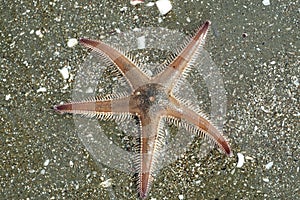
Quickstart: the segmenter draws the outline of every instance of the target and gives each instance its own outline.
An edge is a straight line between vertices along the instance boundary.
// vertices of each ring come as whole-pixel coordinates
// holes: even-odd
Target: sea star
[[[163,144],[164,146],[162,120],[164,119],[197,135],[203,136],[209,139],[221,149],[228,156],[233,155],[228,143],[221,132],[197,109],[183,103],[173,92],[176,88],[176,82],[190,70],[194,65],[195,57],[199,56],[200,50],[204,44],[207,33],[211,22],[207,20],[198,30],[195,35],[186,46],[168,65],[165,69],[153,77],[149,76],[128,57],[122,53],[108,45],[100,41],[85,39],[80,39],[80,43],[89,48],[97,52],[102,57],[113,63],[126,79],[132,90],[132,92],[127,96],[117,98],[103,97],[98,97],[78,102],[73,102],[54,106],[55,110],[61,113],[70,113],[91,116],[101,120],[112,119],[118,119],[122,116],[128,115],[135,116],[139,122],[140,140],[140,145],[138,165],[138,186],[140,198],[145,199],[149,192],[151,184],[155,176],[155,172],[160,155]]]

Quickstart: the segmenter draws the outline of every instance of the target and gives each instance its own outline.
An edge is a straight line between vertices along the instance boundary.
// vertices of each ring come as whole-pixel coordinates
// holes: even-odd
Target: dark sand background
[[[230,141],[235,156],[228,158],[215,150],[199,160],[198,155],[197,141],[192,149],[177,161],[163,168],[157,177],[150,193],[149,199],[180,199],[182,194],[184,199],[300,199],[299,151],[299,118],[300,114],[299,101],[300,80],[299,55],[300,40],[299,27],[300,12],[299,1],[278,1],[272,0],[269,6],[263,5],[262,1],[186,1],[172,0],[173,10],[165,16],[160,16],[156,6],[130,6],[129,1],[85,1],[15,1],[1,1],[0,6],[0,110],[0,199],[136,199],[136,186],[130,175],[96,163],[76,134],[72,115],[58,115],[50,110],[52,105],[71,100],[72,90],[72,81],[67,89],[62,89],[66,84],[58,70],[66,66],[71,66],[71,74],[75,76],[79,65],[87,55],[87,51],[79,45],[72,48],[67,47],[67,39],[83,37],[98,39],[117,34],[116,30],[125,31],[141,27],[163,27],[177,30],[190,34],[208,18],[213,24],[206,48],[221,72],[227,93],[227,114],[224,129]],[[237,158],[236,153],[242,153],[246,158],[243,168],[236,168]],[[112,184],[108,187],[103,187],[103,182],[109,180]],[[268,170],[265,165],[273,161],[273,166]],[[36,92],[41,87],[46,87],[46,92]],[[158,23],[160,17],[162,22]]]

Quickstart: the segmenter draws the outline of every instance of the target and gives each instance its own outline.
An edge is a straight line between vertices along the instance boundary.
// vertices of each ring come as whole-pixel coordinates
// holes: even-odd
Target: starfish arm
[[[136,114],[134,113],[130,113],[129,108],[129,97],[122,97],[124,98],[116,99],[101,99],[95,98],[84,101],[68,103],[54,106],[54,110],[60,113],[67,113],[78,114],[87,116],[91,117],[95,117],[98,119],[121,119],[132,114]]]
[[[183,105],[177,106],[179,105],[176,99],[171,100],[177,104],[177,105],[173,107],[170,106],[166,112],[168,118],[174,121],[178,122],[179,125],[187,129],[188,131],[200,134],[203,134],[204,137],[209,139],[215,143],[226,155],[231,156],[232,156],[232,152],[230,147],[228,143],[222,133],[222,132],[217,129],[209,120],[202,116],[201,115],[201,114],[194,111]],[[179,108],[181,109],[176,109],[175,107]]]
[[[137,167],[139,172],[138,175],[138,187],[140,196],[143,200],[147,197],[152,183],[159,166],[158,167],[161,157],[161,150],[163,146],[164,142],[164,136],[162,127],[162,119],[159,117],[152,118],[148,120],[143,117],[140,117],[141,121],[141,125],[140,150],[140,154],[138,158],[138,165]]]
[[[198,56],[201,49],[205,42],[205,39],[208,32],[209,27],[211,23],[210,21],[206,21],[198,30],[195,35],[190,41],[187,45],[172,62],[168,65],[167,69],[162,72],[163,73],[158,74],[155,81],[161,84],[166,86],[170,91],[174,86],[175,80],[177,80],[184,72],[190,65],[190,63],[194,61],[196,56]]]
[[[93,40],[81,38],[80,41],[81,44],[109,58],[109,59],[120,71],[127,80],[129,84],[133,90],[136,89],[144,83],[148,81],[149,79],[133,62],[130,58],[127,57],[122,53],[116,50],[110,46],[100,41]]]

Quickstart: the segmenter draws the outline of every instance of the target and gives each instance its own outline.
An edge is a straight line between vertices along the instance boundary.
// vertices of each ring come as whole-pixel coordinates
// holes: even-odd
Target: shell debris
[[[268,6],[270,5],[270,0],[264,0],[262,1],[263,5]]]
[[[136,5],[141,4],[139,3],[144,3],[144,0],[131,0],[130,3],[130,4],[135,6]]]
[[[70,67],[68,66],[64,67],[62,69],[58,69],[58,70],[61,74],[62,75],[64,80],[66,80],[70,77],[69,73]]]
[[[41,87],[38,89],[37,90],[38,93],[42,92],[46,92],[47,91],[46,87]]]
[[[241,153],[237,153],[238,158],[238,162],[236,166],[237,168],[241,168],[244,164],[245,160],[244,155]]]
[[[100,187],[101,186],[105,188],[110,187],[112,184],[112,179],[108,179],[100,183]]]
[[[265,165],[265,167],[267,170],[271,169],[272,165],[273,167],[273,162],[272,161],[268,163]]]
[[[166,14],[172,9],[172,5],[170,1],[168,0],[158,0],[157,2],[156,0],[156,5],[161,15],[165,15]]]

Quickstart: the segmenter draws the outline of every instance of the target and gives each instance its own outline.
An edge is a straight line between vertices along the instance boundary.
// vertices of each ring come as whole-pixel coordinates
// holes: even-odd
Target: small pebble
[[[70,38],[67,43],[67,46],[71,48],[77,45],[78,44],[78,40],[75,38]]]
[[[40,31],[42,30],[36,30],[35,33],[38,37],[42,38],[43,36],[42,32]]]
[[[265,167],[267,170],[271,168],[273,166],[273,162],[270,162],[266,164]]]
[[[5,97],[5,99],[7,102],[10,98],[11,100],[11,95],[9,94],[8,93]]]
[[[73,167],[74,165],[73,161],[71,160],[69,163],[70,167]]]
[[[40,92],[46,92],[48,90],[44,87],[42,87],[37,90],[38,94]]]
[[[126,11],[128,8],[127,7],[123,7],[119,10],[122,12]]]
[[[40,174],[44,175],[45,173],[45,169],[42,169],[40,172]]]
[[[45,166],[48,166],[50,162],[50,160],[48,159],[46,160],[45,161],[43,165]]]
[[[267,178],[263,178],[264,183],[265,182],[269,182],[269,179]]]
[[[179,200],[183,200],[184,198],[184,196],[182,195],[180,195],[178,196]]]
[[[121,33],[121,30],[119,28],[115,28],[116,33]]]

